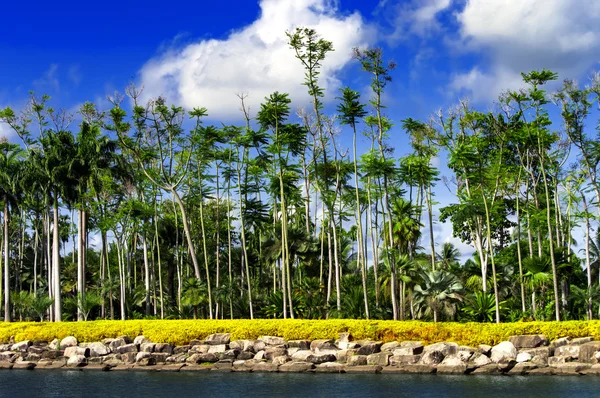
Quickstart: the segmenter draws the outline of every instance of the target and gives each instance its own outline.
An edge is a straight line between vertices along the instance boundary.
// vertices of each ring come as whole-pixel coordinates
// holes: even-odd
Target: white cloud
[[[224,40],[202,40],[179,49],[171,49],[147,62],[140,71],[141,83],[144,87],[144,99],[161,95],[188,108],[202,106],[207,107],[210,116],[227,117],[240,115],[240,104],[236,94],[244,92],[249,94],[247,101],[254,113],[263,99],[273,91],[287,92],[296,105],[308,100],[307,88],[301,85],[304,75],[302,67],[287,43],[285,32],[300,26],[313,28],[325,39],[333,42],[335,51],[328,54],[321,71],[320,84],[328,90],[336,89],[341,84],[335,75],[352,59],[352,47],[367,45],[370,40],[370,30],[358,13],[343,15],[337,10],[332,2],[325,0],[261,0],[260,5],[261,13],[258,19],[248,26],[233,32]]]
[[[8,139],[6,140],[12,141],[15,136],[14,132],[6,123],[0,122],[0,139],[3,138]]]
[[[59,80],[57,76],[58,68],[58,64],[51,64],[46,72],[38,79],[33,82],[33,86],[38,90],[47,90],[49,89],[55,91],[53,92],[58,92],[60,88],[60,84]]]
[[[448,10],[452,4],[452,0],[413,0],[409,2],[399,2],[393,6],[395,15],[394,21],[395,29],[387,40],[394,41],[405,39],[411,35],[424,36],[432,32],[440,30],[441,26],[438,20],[438,15],[442,12]],[[388,1],[379,3],[378,9],[384,9]]]
[[[457,90],[461,89],[471,93],[474,99],[485,100],[495,99],[502,90],[519,86],[520,82],[520,72],[527,72],[533,69],[547,68],[558,72],[561,78],[578,78],[596,64],[600,59],[600,27],[597,23],[600,17],[600,2],[595,0],[468,0],[463,10],[456,14],[460,27],[460,46],[464,49],[476,51],[484,54],[483,63],[486,67],[484,72],[478,65],[468,72],[454,76],[451,87]]]

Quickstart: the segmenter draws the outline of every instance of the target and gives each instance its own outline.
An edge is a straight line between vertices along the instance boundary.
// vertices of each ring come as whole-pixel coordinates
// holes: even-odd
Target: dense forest
[[[319,80],[320,67],[334,46],[309,28],[287,33],[290,49],[305,69],[304,83],[311,100],[308,108],[297,110],[286,93],[273,92],[253,115],[245,103],[246,95],[238,95],[244,122],[240,125],[206,125],[207,108],[183,109],[160,97],[142,103],[142,89],[130,85],[123,96],[111,96],[112,109],[103,110],[88,102],[75,114],[53,108],[49,97],[32,94],[26,109],[0,109],[0,121],[6,123],[20,140],[0,142],[1,267],[4,320],[67,320],[159,318],[351,318],[448,321],[493,321],[591,319],[600,316],[600,239],[597,234],[600,211],[600,144],[592,114],[600,97],[600,76],[596,74],[585,88],[568,79],[552,92],[545,87],[559,76],[548,70],[523,73],[523,90],[505,92],[488,112],[476,111],[466,100],[451,109],[437,111],[429,120],[389,120],[385,100],[395,66],[379,49],[355,49],[355,59],[371,82],[370,98],[363,99],[352,87],[326,93]],[[465,262],[453,244],[434,240],[434,223],[451,222],[454,236],[473,247],[474,255]],[[444,184],[455,193],[454,204],[437,206],[434,187]],[[410,154],[397,158],[393,146],[398,135],[408,136]],[[443,176],[434,165],[436,159],[447,159],[448,176]],[[326,112],[325,100],[335,101],[335,112]],[[358,148],[357,139],[367,140],[367,148]]]

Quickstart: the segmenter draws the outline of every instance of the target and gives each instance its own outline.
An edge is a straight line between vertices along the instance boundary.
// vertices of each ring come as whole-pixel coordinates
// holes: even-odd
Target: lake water
[[[194,373],[140,372],[110,372],[67,370],[1,370],[0,375],[0,397],[100,397],[104,398],[119,397],[246,397],[306,397],[310,398],[325,397],[409,397],[413,398],[428,397],[541,397],[545,398],[562,397],[600,397],[600,377],[592,376],[456,376],[381,374],[263,374],[202,372]]]

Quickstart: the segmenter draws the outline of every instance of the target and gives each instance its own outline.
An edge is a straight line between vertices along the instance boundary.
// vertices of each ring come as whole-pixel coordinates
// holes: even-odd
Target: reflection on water
[[[336,397],[487,397],[600,397],[600,377],[592,376],[447,376],[427,375],[377,374],[264,374],[202,372],[196,373],[168,373],[132,371],[111,372],[68,370],[1,370],[0,375],[0,397],[138,397],[287,397],[331,398]]]

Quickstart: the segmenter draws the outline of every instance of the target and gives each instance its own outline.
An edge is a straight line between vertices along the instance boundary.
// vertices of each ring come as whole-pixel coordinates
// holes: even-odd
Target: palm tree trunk
[[[59,219],[58,198],[55,192],[53,211],[53,222],[54,226],[53,231],[53,269],[54,289],[55,295],[54,300],[54,318],[55,322],[59,322],[62,320],[61,305],[61,295],[60,272],[59,236]]]
[[[83,238],[84,234],[83,227],[83,212],[80,207],[78,210],[78,226],[77,249],[77,301],[78,299],[77,317],[78,321],[84,321],[84,315],[82,310],[84,299],[85,291],[84,293],[83,270],[83,255],[84,251]],[[76,250],[74,246],[73,251]],[[75,236],[73,240],[75,241]]]
[[[10,301],[10,285],[9,252],[9,220],[8,197],[7,195],[4,195],[4,263],[4,322],[11,322]]]

